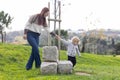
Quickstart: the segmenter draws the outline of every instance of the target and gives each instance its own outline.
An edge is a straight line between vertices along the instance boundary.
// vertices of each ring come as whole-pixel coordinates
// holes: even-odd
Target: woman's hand
[[[23,39],[27,39],[27,34],[24,34]]]

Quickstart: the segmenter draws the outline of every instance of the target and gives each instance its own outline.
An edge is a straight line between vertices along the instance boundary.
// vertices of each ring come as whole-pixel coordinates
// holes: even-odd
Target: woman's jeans
[[[34,61],[35,59],[35,67],[38,68],[40,67],[41,63],[41,61],[39,53],[39,38],[40,34],[34,32],[28,31],[27,34],[27,39],[29,43],[32,47],[32,51],[30,57],[26,66],[27,71],[28,70],[31,69]]]

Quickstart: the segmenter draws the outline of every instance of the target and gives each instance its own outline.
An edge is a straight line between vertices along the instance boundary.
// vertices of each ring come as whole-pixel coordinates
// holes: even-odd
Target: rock
[[[58,73],[63,74],[65,73],[66,74],[72,73],[73,65],[71,62],[72,61],[58,61]]]
[[[41,67],[41,74],[57,74],[57,62],[42,62]]]
[[[43,46],[43,51],[42,58],[44,62],[57,62],[58,60],[58,56],[59,56],[57,47],[55,46],[45,46],[44,48]]]

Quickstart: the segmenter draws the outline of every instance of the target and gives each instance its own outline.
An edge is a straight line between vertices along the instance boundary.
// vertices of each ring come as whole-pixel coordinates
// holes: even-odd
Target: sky
[[[61,25],[61,29],[69,29],[74,30],[83,29],[87,30],[94,29],[114,29],[119,30],[120,28],[120,1],[118,0],[60,0],[61,2],[61,21],[62,19]],[[50,13],[52,19],[54,7],[54,0],[0,0],[0,11],[5,11],[5,13],[9,13],[14,18],[10,26],[8,27],[12,27],[6,31],[12,31],[23,30],[27,21],[31,15],[38,13],[40,13],[41,9],[44,7],[48,6],[48,2],[50,2],[51,6]],[[54,29],[53,22],[51,22],[50,30],[52,30]],[[58,29],[58,26],[57,27]]]

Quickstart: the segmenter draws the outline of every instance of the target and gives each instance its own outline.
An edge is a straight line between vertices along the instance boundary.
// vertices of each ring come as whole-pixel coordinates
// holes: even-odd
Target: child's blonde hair
[[[72,40],[71,38],[72,42],[78,41],[76,42],[79,44],[80,44],[80,40],[79,37],[75,36],[73,38],[72,36]]]

